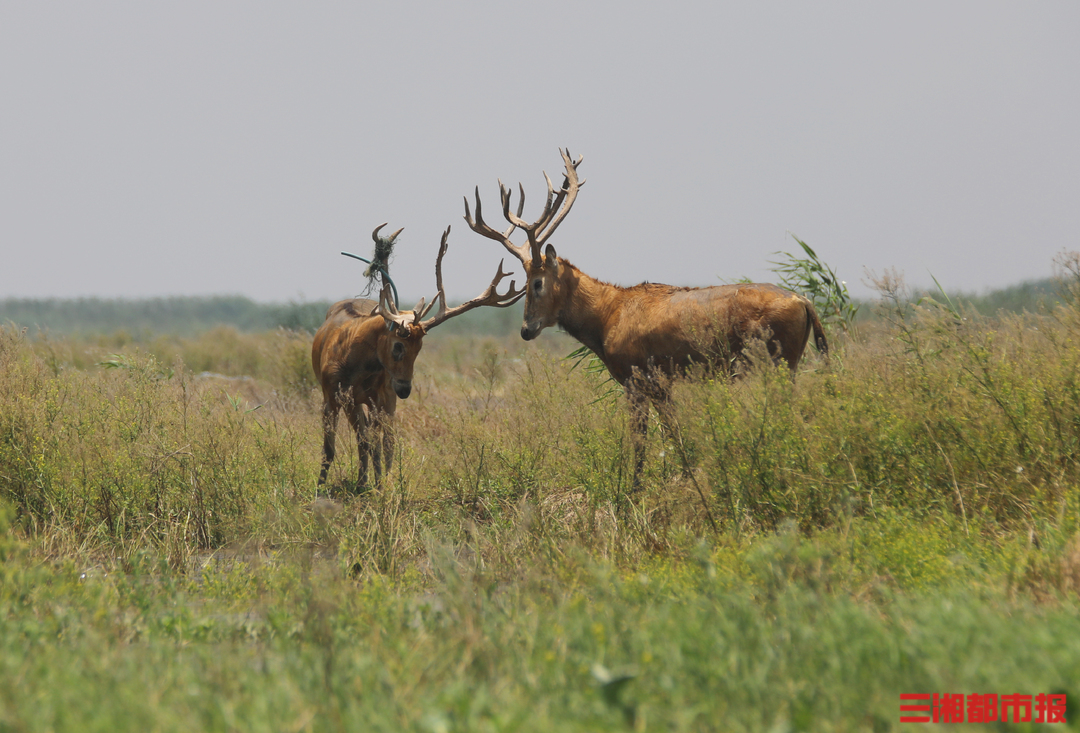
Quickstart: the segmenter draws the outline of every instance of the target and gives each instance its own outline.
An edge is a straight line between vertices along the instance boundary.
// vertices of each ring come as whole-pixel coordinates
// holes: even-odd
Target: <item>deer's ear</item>
[[[545,266],[554,276],[558,276],[559,270],[559,265],[557,253],[552,245],[548,244],[545,248]]]

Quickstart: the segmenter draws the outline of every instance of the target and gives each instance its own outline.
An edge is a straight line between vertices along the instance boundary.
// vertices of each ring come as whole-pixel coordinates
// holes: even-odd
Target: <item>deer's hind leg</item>
[[[336,427],[340,406],[334,394],[324,398],[324,403],[322,413],[323,441],[321,470],[318,481],[319,486],[324,486],[330,466],[334,459],[336,451]]]

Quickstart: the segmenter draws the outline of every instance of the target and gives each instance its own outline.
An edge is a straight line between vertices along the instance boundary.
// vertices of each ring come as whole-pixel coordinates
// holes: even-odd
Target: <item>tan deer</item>
[[[329,308],[324,322],[315,335],[312,347],[312,365],[323,392],[323,459],[318,483],[323,486],[335,455],[336,427],[339,410],[344,408],[349,422],[357,436],[359,459],[358,489],[367,488],[367,467],[369,454],[372,460],[375,486],[381,488],[383,455],[387,474],[390,470],[393,453],[393,422],[398,398],[405,399],[411,394],[414,364],[426,333],[445,321],[480,306],[507,307],[520,299],[525,290],[516,290],[512,279],[507,293],[499,295],[498,284],[509,274],[502,271],[502,260],[493,281],[481,295],[456,307],[448,308],[443,285],[441,264],[448,247],[449,226],[443,234],[436,262],[437,294],[427,306],[422,299],[412,311],[398,311],[388,283],[384,283],[378,303],[364,299],[342,300]],[[423,320],[438,301],[438,307],[431,318]],[[381,226],[372,233],[376,242]]]
[[[559,256],[548,240],[569,212],[583,183],[576,172],[583,158],[573,161],[567,151],[559,150],[565,166],[564,182],[556,195],[547,173],[547,200],[540,217],[530,224],[522,219],[525,196],[522,185],[516,213],[511,211],[512,191],[499,181],[502,213],[511,226],[502,232],[493,229],[483,221],[479,189],[475,193],[475,221],[465,198],[465,218],[472,230],[501,244],[525,266],[527,296],[521,338],[532,340],[546,327],[558,325],[593,352],[623,388],[630,403],[635,454],[634,488],[640,488],[644,459],[649,402],[653,401],[664,418],[669,403],[671,378],[685,373],[693,363],[718,371],[729,371],[734,361],[744,357],[744,349],[752,339],[763,339],[773,360],[783,359],[794,374],[812,331],[818,351],[827,355],[828,344],[812,302],[803,296],[771,284],[740,284],[693,288],[647,283],[625,288],[596,280]],[[515,246],[509,237],[520,227],[528,241]]]

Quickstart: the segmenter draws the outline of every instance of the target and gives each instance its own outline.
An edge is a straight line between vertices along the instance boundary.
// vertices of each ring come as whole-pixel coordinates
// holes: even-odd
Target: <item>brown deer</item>
[[[378,303],[364,299],[343,300],[329,307],[324,323],[315,335],[312,347],[312,365],[323,392],[323,459],[318,483],[323,486],[335,454],[335,436],[338,413],[343,407],[357,438],[359,457],[358,489],[366,489],[368,456],[372,458],[375,487],[381,487],[383,453],[388,474],[393,457],[393,437],[392,424],[398,398],[405,399],[411,394],[414,364],[426,333],[445,321],[480,306],[507,307],[520,299],[525,290],[516,290],[513,279],[506,294],[497,293],[498,283],[509,274],[502,271],[502,260],[493,281],[481,295],[456,307],[448,308],[443,285],[441,264],[448,247],[449,226],[443,234],[436,263],[437,294],[426,307],[423,298],[412,311],[398,311],[388,283],[384,283]],[[437,302],[439,307],[431,318],[423,320]],[[372,233],[377,242],[380,226]]]
[[[540,218],[530,224],[522,219],[525,195],[522,185],[516,213],[511,211],[512,191],[499,181],[502,212],[511,227],[499,233],[483,221],[479,189],[475,193],[475,221],[465,199],[465,219],[473,231],[500,243],[525,266],[527,295],[521,337],[531,341],[546,327],[558,325],[594,353],[623,388],[630,403],[635,454],[634,487],[640,489],[644,458],[649,401],[655,404],[663,419],[668,411],[671,379],[684,373],[693,364],[729,374],[734,361],[746,359],[745,349],[754,338],[764,341],[774,362],[783,359],[794,374],[812,330],[818,351],[827,355],[828,344],[812,302],[803,296],[771,284],[752,283],[693,288],[647,283],[625,288],[596,280],[559,256],[548,240],[569,212],[583,183],[576,172],[582,158],[573,161],[567,151],[560,150],[565,167],[564,182],[556,195],[547,173],[547,200]],[[518,227],[526,233],[527,243],[515,246],[509,237]]]

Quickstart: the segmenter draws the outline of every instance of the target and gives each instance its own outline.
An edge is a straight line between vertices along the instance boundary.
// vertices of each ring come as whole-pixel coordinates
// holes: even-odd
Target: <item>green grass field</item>
[[[319,401],[309,363],[310,335],[300,332],[245,333],[228,328],[188,336],[27,338],[8,327],[0,337],[0,731],[582,731],[880,731],[920,728],[899,723],[900,693],[1068,694],[1070,724],[970,724],[969,730],[1063,730],[1077,726],[1080,683],[1080,301],[1041,311],[993,318],[930,304],[889,306],[852,336],[832,332],[833,358],[808,357],[794,386],[782,372],[761,365],[740,381],[699,380],[677,386],[674,432],[651,425],[645,491],[631,496],[628,411],[602,375],[563,359],[577,344],[553,332],[528,345],[515,337],[433,332],[419,357],[413,396],[399,404],[396,461],[384,490],[351,496],[357,463],[351,436],[343,428],[330,482],[335,501],[315,501],[320,448]]]

